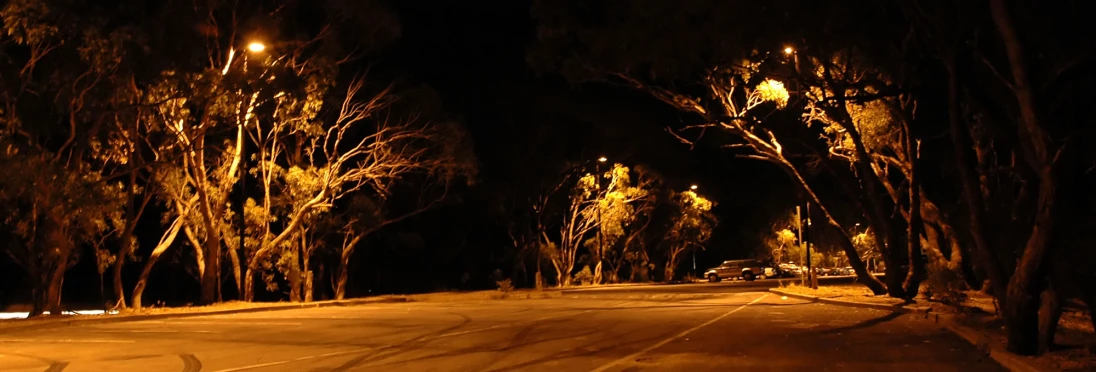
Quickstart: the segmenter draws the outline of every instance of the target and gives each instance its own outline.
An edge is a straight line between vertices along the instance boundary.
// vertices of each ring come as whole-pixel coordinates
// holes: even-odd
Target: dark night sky
[[[422,277],[427,285],[447,286],[464,272],[474,271],[481,275],[496,269],[498,255],[506,255],[505,226],[489,215],[489,194],[525,191],[517,176],[525,168],[588,161],[602,156],[629,166],[645,164],[664,176],[668,185],[681,191],[696,183],[700,193],[719,203],[715,211],[721,222],[706,250],[697,254],[698,270],[725,260],[750,256],[758,245],[758,237],[778,214],[794,206],[798,198],[787,176],[771,164],[737,159],[709,143],[694,150],[674,139],[664,128],[681,124],[684,118],[660,102],[628,89],[601,85],[572,86],[559,76],[534,74],[525,62],[526,47],[534,41],[534,25],[529,13],[529,1],[450,1],[390,0],[389,5],[398,15],[402,34],[393,47],[383,52],[379,65],[410,83],[420,83],[436,90],[446,111],[462,119],[472,134],[481,168],[477,186],[451,204],[380,233],[355,254],[355,265],[368,268],[352,275],[351,296],[401,289],[383,284],[382,276],[390,276],[389,283]],[[172,249],[169,257],[153,271],[148,292],[186,298],[197,296],[196,282],[187,271],[187,249]],[[91,303],[97,296],[97,276],[91,259],[83,259],[68,275],[89,280],[66,281],[66,299]],[[413,249],[398,244],[408,234],[426,242]],[[141,227],[142,240],[160,236],[158,226]],[[564,139],[538,142],[535,134],[548,131]],[[127,278],[140,270],[140,264],[130,264],[125,267]],[[403,290],[421,291],[423,286]]]
[[[506,144],[519,136],[535,131],[537,125],[574,127],[574,142],[568,156],[572,162],[603,155],[626,164],[647,164],[663,174],[671,186],[683,189],[694,182],[700,186],[701,192],[719,203],[717,210],[721,223],[704,262],[713,262],[748,253],[752,247],[741,247],[752,240],[758,229],[768,224],[770,215],[794,204],[794,191],[784,174],[769,164],[734,159],[731,155],[703,147],[692,151],[665,131],[665,127],[681,123],[678,115],[663,104],[633,91],[614,87],[586,85],[574,88],[555,76],[535,76],[525,63],[525,49],[534,39],[534,26],[527,1],[395,1],[395,8],[401,20],[402,36],[393,59],[404,66],[412,75],[438,90],[449,109],[462,114],[475,139],[484,179],[488,182],[506,178],[510,169],[524,165],[512,162],[513,154]]]

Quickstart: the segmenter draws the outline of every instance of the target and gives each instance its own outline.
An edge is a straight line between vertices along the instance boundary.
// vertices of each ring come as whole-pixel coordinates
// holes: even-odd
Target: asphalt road
[[[759,290],[730,293],[680,293],[637,299],[605,293],[569,293],[560,298],[394,303],[105,324],[0,334],[0,371],[208,371],[648,371],[783,371],[787,370],[898,371],[1004,371],[969,344],[926,320],[874,310],[845,308],[786,299]],[[671,286],[685,288],[713,285]]]

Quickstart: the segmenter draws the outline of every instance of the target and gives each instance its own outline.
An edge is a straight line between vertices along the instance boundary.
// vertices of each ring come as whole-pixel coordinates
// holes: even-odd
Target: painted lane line
[[[731,310],[723,314],[704,323],[684,331],[648,347],[630,355],[620,358],[593,370],[590,372],[603,372],[610,368],[622,363],[635,360],[639,356],[663,346],[678,339],[680,339],[695,331],[712,324],[764,299],[769,294],[767,293],[748,303]]]
[[[23,339],[0,339],[0,343],[136,343],[136,340],[122,340],[100,339]]]
[[[252,322],[226,319],[223,321],[160,321],[144,321],[134,322],[134,323],[157,324],[167,324],[184,326],[195,325],[216,325],[223,326],[228,325],[251,326],[264,326],[268,325],[275,326],[300,326],[303,324],[299,322]]]
[[[360,353],[375,350],[375,348],[361,348],[363,349],[358,349],[307,356],[293,359],[271,362],[245,366],[224,369],[213,371],[214,372],[233,372],[246,370],[273,366],[319,358]]]
[[[218,331],[202,330],[144,330],[140,329],[126,330],[93,329],[92,329],[87,330],[93,333],[149,333],[153,334],[158,333],[200,333],[205,334],[222,333]]]

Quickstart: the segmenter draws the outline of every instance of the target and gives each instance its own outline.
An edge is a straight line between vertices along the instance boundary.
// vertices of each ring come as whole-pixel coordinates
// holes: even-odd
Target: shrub
[[[594,278],[592,271],[587,264],[580,272],[573,274],[573,282],[582,285],[592,285]]]
[[[497,289],[501,292],[506,293],[511,293],[514,289],[510,279],[504,279],[502,280],[496,281]]]
[[[922,294],[931,300],[935,300],[950,306],[960,306],[967,300],[967,295],[963,292],[966,288],[965,282],[958,272],[940,264],[929,264],[927,268],[927,276],[922,286]]]

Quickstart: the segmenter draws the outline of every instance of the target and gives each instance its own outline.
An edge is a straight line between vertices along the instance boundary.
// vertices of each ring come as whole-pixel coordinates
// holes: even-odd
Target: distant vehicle
[[[710,269],[705,272],[705,276],[711,282],[718,282],[724,279],[732,279],[741,277],[743,280],[752,281],[759,278],[764,280],[767,276],[765,267],[759,260],[753,259],[745,259],[741,260],[732,260],[724,261],[720,266]]]

